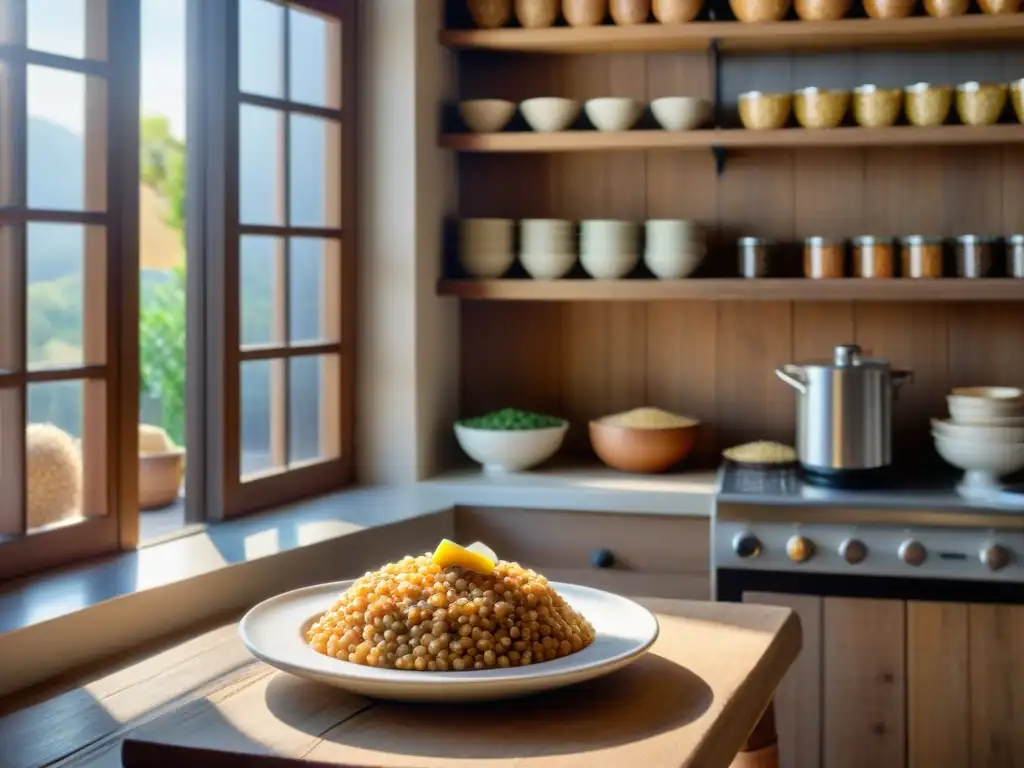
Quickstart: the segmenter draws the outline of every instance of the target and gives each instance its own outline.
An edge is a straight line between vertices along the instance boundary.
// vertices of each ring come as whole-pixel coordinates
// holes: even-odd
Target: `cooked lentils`
[[[305,634],[312,650],[346,661],[375,667],[423,671],[456,671],[524,666],[567,656],[588,646],[595,637],[594,627],[559,596],[545,578],[516,564],[500,561],[491,574],[482,575],[459,567],[443,567],[432,563],[430,554],[407,558],[360,577]]]

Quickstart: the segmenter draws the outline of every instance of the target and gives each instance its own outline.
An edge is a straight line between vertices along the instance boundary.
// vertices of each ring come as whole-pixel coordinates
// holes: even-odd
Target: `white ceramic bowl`
[[[499,430],[477,429],[455,424],[454,428],[457,441],[464,452],[471,458],[482,465],[486,472],[515,472],[531,468],[551,458],[560,448],[568,429],[568,421],[561,426],[531,430]]]
[[[978,471],[1000,477],[1012,474],[1024,468],[1024,443],[1009,444],[981,441],[970,441],[952,438],[933,431],[933,437],[937,451],[942,458],[955,467],[970,471]]]
[[[615,252],[589,253],[583,250],[580,255],[580,262],[584,270],[593,278],[610,280],[623,278],[633,272],[639,263],[640,259],[639,253]]]
[[[555,132],[564,130],[572,124],[578,115],[580,110],[579,102],[569,99],[557,97],[538,97],[523,101],[520,105],[520,110],[528,124],[537,132]]]
[[[600,131],[615,132],[628,130],[634,126],[643,112],[643,104],[635,99],[621,97],[604,97],[587,100],[584,105],[584,110],[591,123]]]
[[[580,250],[593,254],[626,252],[631,253],[638,253],[638,229],[636,223],[629,221],[601,219],[585,220],[580,223]]]
[[[543,280],[558,279],[563,277],[571,271],[577,260],[577,255],[574,251],[568,252],[540,251],[522,251],[519,256],[519,260],[526,272],[534,279]]]
[[[678,219],[650,219],[645,224],[645,230],[646,250],[650,252],[657,251],[674,251],[685,248],[694,243],[703,245],[703,234],[695,222]]]
[[[459,221],[459,241],[461,247],[490,251],[512,251],[513,245],[515,223],[513,219],[492,218],[466,218]]]
[[[520,223],[520,250],[533,252],[544,251],[566,252],[575,250],[575,225],[573,221],[562,219],[523,219]]]
[[[700,127],[710,119],[712,112],[712,106],[710,101],[694,97],[664,97],[653,100],[650,105],[652,113],[655,119],[662,128],[671,131],[683,131],[696,129]]]
[[[1024,443],[1024,426],[998,426],[963,424],[943,419],[932,419],[931,423],[934,432],[948,438],[970,442],[988,442],[1002,444],[1009,444]]]
[[[246,648],[256,657],[277,669],[355,693],[380,699],[427,702],[475,702],[505,699],[558,688],[606,675],[641,658],[659,636],[658,619],[647,609],[624,597],[582,586],[551,581],[552,588],[593,624],[597,636],[589,646],[568,656],[528,666],[455,672],[424,672],[378,668],[341,661],[312,650],[305,642],[304,632],[353,582],[345,581],[306,587],[265,600],[248,612],[239,624],[239,633]]]
[[[663,250],[649,250],[645,252],[644,261],[650,271],[659,279],[680,279],[688,277],[695,271],[702,261],[706,253],[705,245],[698,243],[693,243],[688,246],[675,251]]]
[[[955,389],[946,397],[950,415],[953,420],[959,423],[984,425],[991,424],[993,418],[1019,417],[1024,416],[1024,396],[1019,389],[1010,387],[973,387]]]
[[[470,130],[480,133],[489,133],[502,131],[508,124],[516,112],[516,106],[514,102],[498,99],[475,99],[459,102],[459,113],[462,120]]]

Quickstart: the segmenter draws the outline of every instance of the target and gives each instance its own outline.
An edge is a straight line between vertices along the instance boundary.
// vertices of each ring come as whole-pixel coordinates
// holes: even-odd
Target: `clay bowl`
[[[693,449],[698,433],[699,423],[681,427],[658,429],[648,429],[617,426],[592,420],[589,424],[590,442],[596,454],[608,466],[626,472],[645,474],[664,472],[687,457]]]

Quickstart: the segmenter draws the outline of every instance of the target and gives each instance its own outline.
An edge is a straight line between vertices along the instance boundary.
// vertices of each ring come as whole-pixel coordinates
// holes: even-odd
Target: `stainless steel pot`
[[[783,365],[776,370],[776,375],[799,392],[797,423],[797,449],[800,462],[807,469],[828,473],[880,469],[892,464],[892,417],[894,392],[913,375],[907,371],[894,371],[887,360],[863,357],[858,345],[835,346],[833,361]]]

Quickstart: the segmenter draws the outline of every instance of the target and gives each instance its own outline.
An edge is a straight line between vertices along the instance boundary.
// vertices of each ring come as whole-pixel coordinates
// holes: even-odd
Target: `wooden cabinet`
[[[775,704],[783,768],[842,768],[860,766],[930,768],[1013,768],[1024,765],[1024,606],[915,602],[787,595],[748,592],[744,601],[792,607],[800,617],[804,635],[803,653],[778,690]]]
[[[515,561],[538,570],[553,581],[577,583],[631,596],[697,599],[708,599],[710,595],[709,522],[707,518],[547,510],[502,509],[461,507],[456,510],[455,525],[456,540],[464,542],[482,541],[495,550],[501,558]],[[599,567],[593,563],[596,553],[604,553],[606,561]]]

